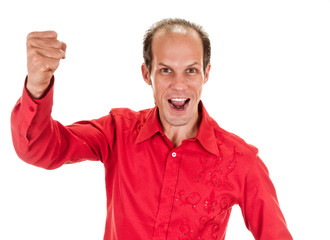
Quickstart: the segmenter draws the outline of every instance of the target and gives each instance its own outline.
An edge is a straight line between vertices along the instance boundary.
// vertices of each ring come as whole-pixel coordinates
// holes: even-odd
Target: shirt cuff
[[[32,97],[26,87],[27,77],[26,78],[24,87],[21,99],[21,112],[22,116],[21,136],[26,138],[27,141],[31,140],[29,136],[29,129],[33,123],[41,123],[48,119],[51,114],[53,103],[54,81],[54,76],[52,76],[50,83],[48,87],[45,91],[41,98],[36,99]]]

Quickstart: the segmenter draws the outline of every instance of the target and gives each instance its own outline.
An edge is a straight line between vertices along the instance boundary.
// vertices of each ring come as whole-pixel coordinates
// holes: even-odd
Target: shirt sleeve
[[[112,137],[111,136],[114,132],[114,126],[111,115],[95,120],[78,122],[68,126],[64,126],[60,123],[52,119],[51,114],[53,103],[53,93],[54,77],[53,77],[49,88],[40,100],[31,98],[26,88],[24,88],[23,93],[21,97],[16,104],[11,115],[11,127],[13,144],[17,154],[21,159],[30,164],[47,169],[55,169],[67,163],[73,163],[85,160],[104,160],[109,156],[110,152]],[[107,132],[108,136],[104,133]]]
[[[291,240],[293,239],[288,229],[283,215],[280,209],[275,189],[269,177],[268,169],[266,167],[259,157],[257,156],[252,167],[247,174],[242,198],[239,204],[243,215],[246,226],[252,233],[255,239],[260,240]]]

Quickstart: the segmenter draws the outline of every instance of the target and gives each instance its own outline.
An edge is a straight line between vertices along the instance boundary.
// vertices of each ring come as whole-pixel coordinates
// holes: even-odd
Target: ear
[[[151,82],[149,71],[146,65],[143,63],[141,67],[141,70],[144,81],[149,85],[152,85],[152,80]]]
[[[204,77],[204,84],[208,81],[209,77],[210,69],[211,69],[211,65],[209,63],[205,70]]]

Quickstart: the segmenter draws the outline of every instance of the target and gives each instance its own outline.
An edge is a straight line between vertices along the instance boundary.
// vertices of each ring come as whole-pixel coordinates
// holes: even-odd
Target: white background
[[[167,17],[180,17],[202,24],[210,35],[212,46],[212,68],[209,82],[205,86],[202,99],[209,113],[224,129],[233,132],[259,148],[261,157],[266,164],[277,190],[279,201],[294,239],[330,239],[329,229],[330,223],[330,179],[329,175],[330,147],[329,85],[330,75],[330,0],[261,0],[195,1],[191,0],[161,1],[103,1],[35,0],[23,1],[12,0],[0,2],[0,102],[1,106],[0,141],[0,240],[30,239],[65,240],[79,239],[83,240],[102,239],[106,213],[106,205],[103,168],[101,163],[87,162],[63,167],[53,171],[48,171],[29,165],[18,159],[12,146],[10,131],[10,111],[21,94],[26,73],[26,36],[31,30],[57,30],[60,39],[68,44],[67,58],[62,62],[56,74],[54,118],[66,124],[79,120],[97,118],[107,114],[112,107],[129,107],[135,110],[153,107],[152,90],[143,81],[140,71],[142,61],[142,40],[145,30],[154,22]],[[228,227],[227,240],[253,239],[244,224],[239,207],[235,206]]]

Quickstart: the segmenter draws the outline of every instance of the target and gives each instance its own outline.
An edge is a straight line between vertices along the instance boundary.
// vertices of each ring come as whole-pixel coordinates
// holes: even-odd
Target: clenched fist
[[[26,87],[30,93],[34,98],[38,98],[42,96],[42,95],[49,85],[52,76],[59,65],[60,60],[65,58],[66,44],[58,40],[57,39],[57,33],[53,31],[45,31],[43,32],[31,32],[27,37],[27,60],[28,78]]]

